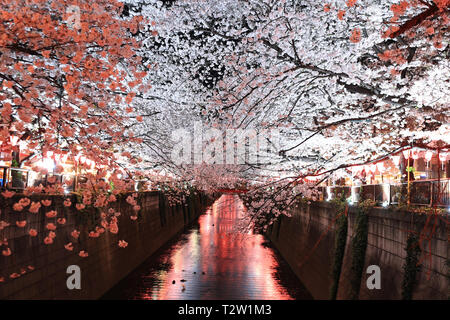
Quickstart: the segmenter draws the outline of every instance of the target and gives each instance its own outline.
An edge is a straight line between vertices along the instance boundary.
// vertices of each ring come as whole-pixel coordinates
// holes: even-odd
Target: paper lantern
[[[384,171],[384,163],[382,162],[378,162],[376,165],[378,169],[378,170],[380,173]]]
[[[433,154],[431,151],[427,151],[425,154],[425,158],[427,162],[431,161]]]
[[[412,159],[417,160],[419,157],[419,151],[414,149],[412,152]]]
[[[399,166],[400,160],[400,156],[392,156],[391,158],[395,166]]]
[[[445,162],[447,157],[447,153],[440,153],[439,155],[439,159],[441,162]]]
[[[411,153],[409,149],[408,150],[404,150],[403,153],[405,159],[409,159]]]

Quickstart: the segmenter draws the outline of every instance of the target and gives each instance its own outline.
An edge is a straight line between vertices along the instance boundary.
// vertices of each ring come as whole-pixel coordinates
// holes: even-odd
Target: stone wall
[[[401,299],[403,277],[404,273],[403,268],[406,256],[406,241],[410,231],[419,232],[423,230],[424,226],[429,226],[429,232],[434,229],[431,241],[424,241],[424,256],[428,257],[422,264],[422,269],[418,276],[418,284],[413,293],[413,299],[447,299],[449,295],[448,267],[446,263],[449,258],[449,248],[448,244],[449,234],[448,217],[421,216],[407,212],[395,211],[391,209],[373,208],[368,214],[369,225],[365,258],[365,265],[361,280],[359,299]],[[332,281],[331,270],[334,258],[335,226],[333,219],[337,215],[331,203],[317,202],[305,207],[298,207],[292,211],[292,217],[284,217],[269,228],[268,236],[315,299],[329,299]],[[355,207],[350,207],[348,214],[348,220],[347,239],[337,295],[337,299],[348,299],[352,296],[350,286],[352,253],[352,240],[354,235],[356,212]],[[366,283],[367,277],[366,270],[369,265],[378,265],[381,270],[381,289],[368,290]]]
[[[0,239],[7,238],[12,254],[8,256],[0,255],[0,277],[5,278],[0,284],[0,299],[97,299],[139,265],[166,242],[199,216],[208,199],[199,195],[190,196],[185,205],[169,206],[165,198],[158,191],[139,194],[138,202],[141,207],[136,221],[129,218],[134,214],[131,207],[123,197],[117,200],[115,209],[122,213],[119,217],[119,232],[115,234],[106,231],[97,238],[87,237],[88,233],[97,223],[98,216],[93,209],[80,212],[74,208],[75,196],[70,196],[73,206],[65,207],[62,202],[68,197],[48,196],[44,199],[52,199],[52,207],[42,208],[35,214],[26,211],[16,213],[10,208],[18,199],[5,199],[0,196],[1,219],[12,224],[0,231]],[[50,219],[44,216],[49,209],[58,211],[58,217],[66,218],[66,223],[57,227],[54,243],[46,245],[43,241],[48,231],[44,229]],[[81,269],[81,290],[68,290],[66,284],[67,277],[66,270],[69,265],[78,265]],[[28,222],[24,228],[16,227],[15,222],[26,218]],[[70,234],[75,228],[81,232],[79,239],[75,240]],[[38,236],[30,237],[27,232],[31,228],[38,230]],[[125,249],[118,246],[118,240],[124,240],[129,243]],[[90,256],[83,258],[77,255],[80,250],[86,250]],[[74,243],[72,252],[65,249],[64,245],[70,242]],[[12,280],[9,276],[15,272],[22,275]],[[37,201],[44,198],[32,195],[31,201]],[[0,251],[7,246],[0,246]]]

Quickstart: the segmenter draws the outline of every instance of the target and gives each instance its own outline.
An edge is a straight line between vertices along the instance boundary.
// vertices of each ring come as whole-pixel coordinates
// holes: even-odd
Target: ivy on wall
[[[407,253],[407,255],[405,259],[405,263],[403,267],[404,273],[404,277],[402,283],[402,300],[411,300],[413,295],[414,289],[417,283],[417,275],[421,269],[421,265],[418,263],[421,252],[421,248],[418,244],[418,236],[411,233],[408,237],[407,241],[407,245],[405,249]]]
[[[351,289],[350,298],[355,300],[358,299],[360,288],[363,271],[365,262],[365,255],[367,246],[368,228],[368,213],[375,204],[372,200],[365,200],[358,205],[357,215],[356,216],[355,229],[352,241],[352,261],[351,266],[350,287]]]
[[[346,214],[342,214],[346,209],[346,202],[344,198],[334,201],[337,216],[339,216],[336,221],[336,229],[335,240],[334,257],[332,269],[332,282],[330,296],[330,300],[336,300],[337,294],[344,255],[345,251],[347,237],[348,219]]]

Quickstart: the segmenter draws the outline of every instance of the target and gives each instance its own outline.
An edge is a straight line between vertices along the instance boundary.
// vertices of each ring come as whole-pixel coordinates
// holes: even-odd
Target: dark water
[[[200,216],[197,224],[162,248],[105,295],[102,299],[144,299],[187,300],[196,299],[200,300],[209,299],[229,300],[238,299],[272,299],[276,300],[295,299],[311,299],[310,295],[286,263],[271,245],[260,235],[238,232],[235,227],[239,218],[245,213],[245,208],[238,196],[228,195],[223,195],[204,214]]]

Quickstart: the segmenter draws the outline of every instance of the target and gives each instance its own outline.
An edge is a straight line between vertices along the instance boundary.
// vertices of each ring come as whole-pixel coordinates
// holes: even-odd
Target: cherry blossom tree
[[[139,44],[131,33],[138,29],[143,19],[139,17],[124,19],[120,16],[122,4],[115,1],[97,1],[51,2],[20,0],[16,1],[1,1],[0,76],[1,128],[0,141],[4,149],[10,147],[10,135],[17,136],[22,144],[22,152],[31,156],[45,154],[48,150],[60,154],[63,148],[75,157],[81,150],[86,156],[103,165],[112,165],[114,161],[114,147],[135,141],[132,131],[125,130],[122,125],[131,110],[117,107],[131,102],[137,92],[145,91],[147,86],[141,82],[145,74],[145,66],[136,54]],[[17,159],[19,163],[25,159]]]

